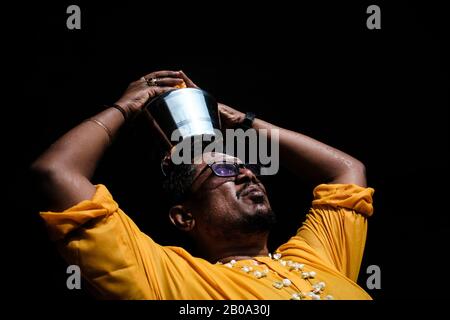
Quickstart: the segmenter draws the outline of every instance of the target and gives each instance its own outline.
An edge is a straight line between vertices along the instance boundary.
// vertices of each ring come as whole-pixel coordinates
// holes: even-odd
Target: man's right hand
[[[125,91],[121,98],[115,103],[125,109],[129,115],[139,112],[143,108],[147,101],[165,92],[176,89],[175,86],[183,84],[183,76],[182,72],[176,71],[157,71],[148,74],[142,77],[138,80],[131,83]]]

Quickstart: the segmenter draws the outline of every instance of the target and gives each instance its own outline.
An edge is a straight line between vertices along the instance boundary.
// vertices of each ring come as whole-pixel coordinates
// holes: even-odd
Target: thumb
[[[194,88],[200,88],[189,78],[188,78],[186,74],[181,70],[180,69],[180,73],[182,78],[185,82],[187,87]]]

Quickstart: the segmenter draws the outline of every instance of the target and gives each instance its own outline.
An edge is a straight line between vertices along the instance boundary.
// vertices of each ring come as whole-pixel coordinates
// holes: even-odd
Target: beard
[[[274,211],[269,207],[265,207],[263,208],[258,208],[254,211],[250,212],[241,212],[238,218],[228,219],[217,221],[208,216],[207,220],[210,227],[208,228],[210,233],[214,234],[214,236],[234,241],[244,235],[253,235],[269,233],[277,222],[276,215]]]
[[[233,229],[238,232],[248,234],[263,233],[267,233],[273,228],[277,221],[276,219],[276,215],[271,208],[261,208],[250,214],[243,214],[239,219],[234,221],[233,225]]]

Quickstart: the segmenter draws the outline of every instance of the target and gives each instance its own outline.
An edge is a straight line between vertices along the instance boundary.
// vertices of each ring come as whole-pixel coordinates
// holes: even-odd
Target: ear
[[[173,225],[179,229],[186,232],[190,231],[194,228],[195,224],[195,220],[192,214],[182,205],[177,205],[172,207],[169,211],[169,217]]]

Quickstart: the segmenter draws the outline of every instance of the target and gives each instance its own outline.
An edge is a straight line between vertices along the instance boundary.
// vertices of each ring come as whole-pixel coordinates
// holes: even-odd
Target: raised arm
[[[60,211],[84,200],[90,199],[96,190],[90,180],[96,168],[99,161],[113,138],[125,122],[125,116],[129,117],[140,111],[147,101],[154,96],[165,92],[182,83],[179,72],[169,71],[157,71],[149,74],[130,84],[125,92],[115,104],[121,107],[125,115],[117,108],[109,108],[81,123],[72,129],[60,138],[53,144],[32,164],[31,168],[42,192],[48,201],[48,209],[52,211]],[[151,78],[158,78],[157,86],[150,86],[146,81]]]
[[[300,133],[281,128],[260,119],[255,119],[253,123],[253,128],[258,129],[267,129],[270,139],[270,129],[279,129],[280,156],[280,160],[293,172],[300,176],[304,176],[313,181],[319,183],[338,183],[355,184],[364,187],[366,186],[365,167],[360,161],[343,152]],[[244,120],[245,114],[223,104],[219,104],[219,108],[222,118],[227,125],[232,126],[240,123]]]
[[[281,128],[260,119],[254,119],[253,126],[256,130],[267,129],[270,138],[271,129],[279,129],[280,156],[280,160],[293,172],[300,176],[303,176],[317,183],[355,184],[366,188],[366,182],[365,167],[362,162],[341,151],[300,133]],[[245,114],[226,105],[219,103],[219,110],[224,126],[232,128],[244,122]],[[184,73],[180,73],[188,87],[198,87]]]

